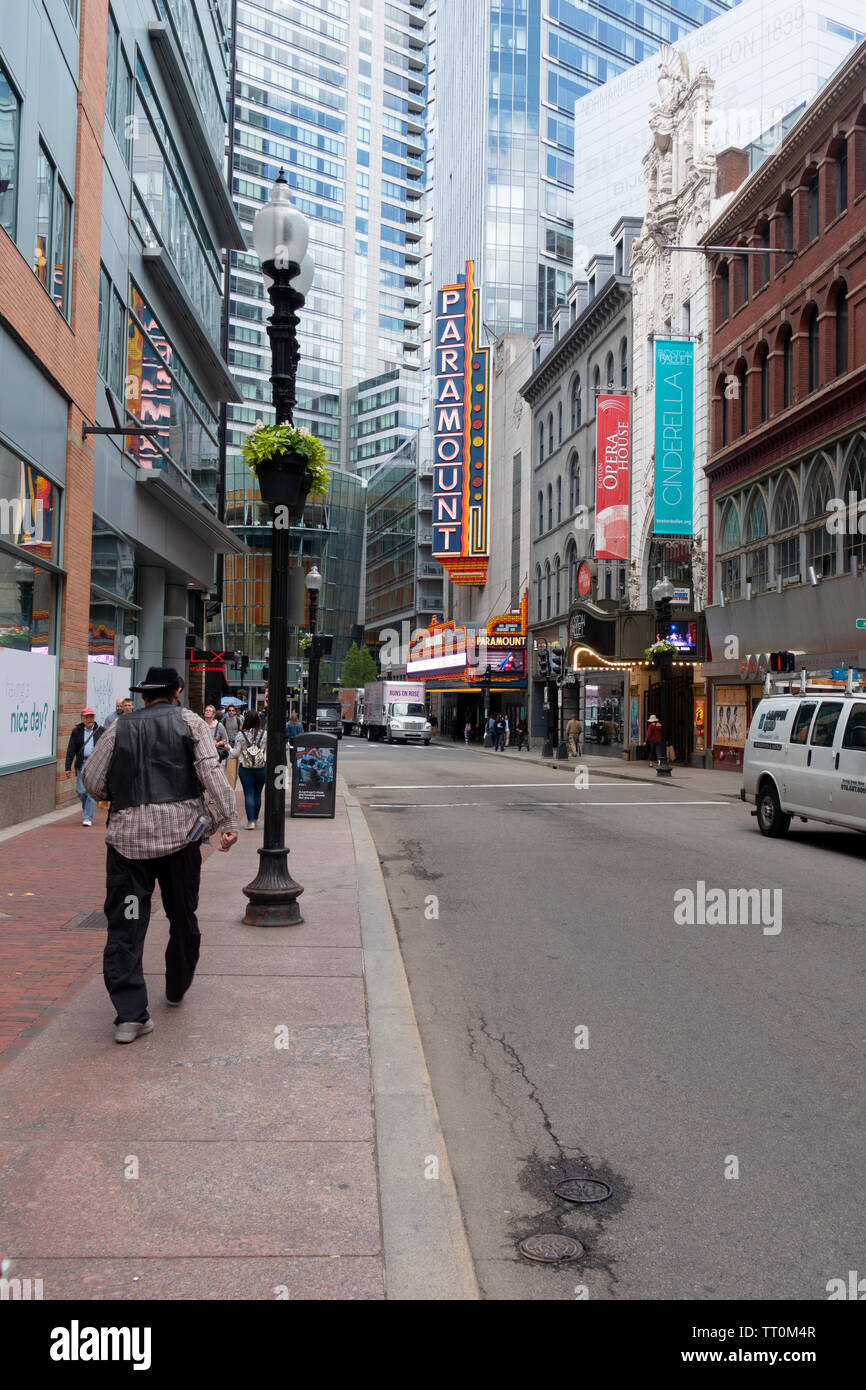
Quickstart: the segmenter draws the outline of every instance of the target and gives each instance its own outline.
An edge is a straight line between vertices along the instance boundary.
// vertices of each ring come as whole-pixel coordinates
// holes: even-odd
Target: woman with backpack
[[[260,812],[262,795],[266,778],[266,732],[262,729],[259,715],[253,711],[247,711],[230,757],[238,759],[240,779],[244,793],[248,830],[254,830]]]

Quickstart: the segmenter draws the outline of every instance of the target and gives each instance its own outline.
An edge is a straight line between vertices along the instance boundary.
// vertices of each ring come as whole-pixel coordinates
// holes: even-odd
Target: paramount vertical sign
[[[463,281],[440,289],[437,298],[435,365],[433,523],[433,552],[455,584],[482,585],[486,582],[489,547],[487,528],[487,428],[490,349],[480,345],[480,292],[473,284],[474,263],[468,261]]]
[[[627,395],[604,395],[598,397],[597,413],[596,484],[596,525],[595,556],[599,559],[627,560],[629,540],[629,489],[630,441],[629,399]]]
[[[655,340],[655,483],[654,530],[656,534],[693,535],[694,381],[694,346],[692,342]]]

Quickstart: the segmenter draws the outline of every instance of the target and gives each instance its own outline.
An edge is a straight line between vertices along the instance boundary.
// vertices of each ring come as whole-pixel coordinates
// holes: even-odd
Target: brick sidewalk
[[[66,928],[65,924],[88,913],[102,910],[105,893],[105,812],[97,810],[92,829],[83,828],[78,807],[69,816],[0,841],[0,1071],[65,1007],[82,986],[101,972],[104,929]],[[214,851],[215,842],[204,847],[203,860]],[[244,823],[239,791],[239,823]]]

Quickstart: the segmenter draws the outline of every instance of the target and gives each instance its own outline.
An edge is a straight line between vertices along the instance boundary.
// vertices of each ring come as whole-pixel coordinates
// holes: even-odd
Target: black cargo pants
[[[116,1011],[115,1023],[146,1020],[149,1016],[142,961],[145,938],[150,919],[152,893],[158,881],[170,931],[165,957],[167,997],[177,1002],[190,986],[199,957],[200,937],[196,915],[201,873],[201,846],[194,842],[166,856],[135,860],[125,858],[111,846],[107,847],[107,892],[104,909],[108,922],[108,932],[103,961],[104,981]]]

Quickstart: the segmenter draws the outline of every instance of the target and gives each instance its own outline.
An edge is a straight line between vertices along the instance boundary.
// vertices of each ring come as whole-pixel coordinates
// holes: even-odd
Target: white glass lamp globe
[[[253,237],[255,249],[262,264],[274,260],[278,252],[289,262],[301,263],[306,255],[309,238],[309,228],[306,218],[291,202],[288,185],[281,171],[280,176],[271,188],[268,202],[257,213],[254,218]]]

